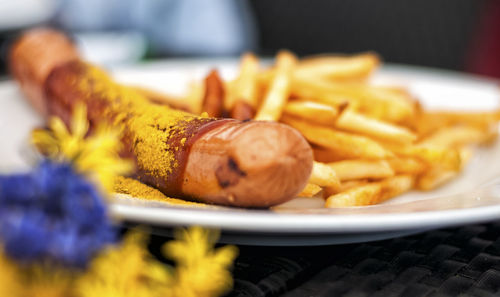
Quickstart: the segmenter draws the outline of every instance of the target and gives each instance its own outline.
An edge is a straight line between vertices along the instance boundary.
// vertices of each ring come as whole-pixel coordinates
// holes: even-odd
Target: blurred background
[[[463,71],[496,77],[500,77],[500,1],[496,0],[376,0],[327,0],[271,1],[259,0],[112,0],[0,0],[0,75],[6,75],[6,55],[9,44],[24,29],[42,25],[55,27],[70,32],[88,59],[106,65],[133,63],[149,59],[202,56],[236,56],[245,51],[254,51],[261,55],[272,56],[280,49],[287,48],[301,56],[328,52],[351,53],[366,51],[376,51],[387,62],[427,66]]]

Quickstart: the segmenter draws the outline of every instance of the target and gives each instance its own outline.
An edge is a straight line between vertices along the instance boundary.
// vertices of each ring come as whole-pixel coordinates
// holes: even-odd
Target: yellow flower
[[[172,285],[173,280],[170,272],[169,267],[154,259],[148,252],[145,245],[146,239],[144,235],[138,232],[133,232],[127,235],[120,247],[111,248],[101,254],[93,261],[89,270],[77,283],[76,288],[77,296],[84,297],[106,296],[107,297],[143,297],[160,296],[159,292]],[[165,295],[161,297],[169,297]]]
[[[236,247],[228,246],[214,250],[214,245],[218,235],[214,232],[195,227],[176,233],[177,240],[167,243],[164,248],[166,254],[177,263],[176,270],[152,258],[145,246],[146,239],[144,235],[138,232],[129,233],[120,247],[111,248],[99,255],[92,263],[86,274],[77,281],[75,288],[76,296],[83,297],[105,296],[110,297],[206,297],[219,296],[232,287],[232,278],[228,269],[237,254]]]
[[[23,288],[22,291],[22,296],[37,297],[65,297],[72,296],[71,292],[77,272],[54,266],[47,263],[43,263],[39,264],[36,264],[22,269],[21,283]]]
[[[14,297],[21,296],[21,287],[19,281],[20,281],[19,276],[19,272],[17,268],[6,256],[3,251],[3,247],[0,247],[0,296],[10,296]]]
[[[226,246],[218,249],[214,249],[214,245],[218,238],[218,232],[204,229],[198,227],[194,227],[176,233],[177,240],[167,243],[164,247],[164,252],[167,257],[173,259],[177,264],[177,268],[175,272],[175,284],[168,289],[169,295],[179,297],[184,296],[188,297],[193,296],[197,296],[208,297],[221,295],[232,287],[232,278],[229,269],[237,254],[237,249],[233,246]]]
[[[8,258],[0,246],[0,296],[19,297],[65,297],[72,296],[70,293],[72,284],[74,279],[74,272],[51,266],[40,264],[25,266],[17,265]]]
[[[87,120],[87,111],[84,104],[79,103],[75,107],[70,125],[70,130],[67,129],[64,123],[60,118],[52,117],[49,123],[49,130],[38,129],[33,131],[32,136],[32,142],[42,153],[57,161],[64,162],[73,162],[78,170],[92,179],[95,179],[100,182],[104,189],[110,191],[113,186],[116,175],[124,175],[128,173],[132,170],[133,166],[131,162],[120,158],[118,152],[121,148],[120,135],[119,131],[114,130],[107,126],[102,125],[97,127],[92,135],[88,136],[89,124]]]

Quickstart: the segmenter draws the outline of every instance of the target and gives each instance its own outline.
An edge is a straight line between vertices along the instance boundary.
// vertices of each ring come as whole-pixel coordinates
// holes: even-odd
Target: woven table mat
[[[288,297],[317,296],[405,296],[500,296],[500,222],[490,224],[466,226],[458,228],[438,230],[396,239],[359,244],[332,246],[308,247],[254,247],[240,246],[240,255],[235,263],[234,274],[235,281],[234,290],[227,296],[284,296]]]

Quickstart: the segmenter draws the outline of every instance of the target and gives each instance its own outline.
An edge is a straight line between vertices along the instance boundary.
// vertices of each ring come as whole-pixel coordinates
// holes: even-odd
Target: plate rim
[[[433,211],[409,212],[405,213],[357,214],[338,215],[334,214],[291,214],[272,212],[268,210],[233,210],[209,209],[167,206],[163,207],[155,207],[112,203],[110,207],[112,215],[134,221],[141,221],[157,225],[190,225],[194,224],[209,227],[215,227],[230,231],[240,231],[260,233],[278,232],[283,233],[308,233],[312,232],[334,234],[360,232],[373,232],[424,229],[431,229],[437,227],[445,227],[490,221],[500,218],[500,205],[477,206],[468,208]],[[275,224],[278,220],[281,224]]]

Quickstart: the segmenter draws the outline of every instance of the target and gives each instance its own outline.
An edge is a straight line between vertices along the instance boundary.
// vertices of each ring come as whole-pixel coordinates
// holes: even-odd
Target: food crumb
[[[158,190],[143,183],[137,180],[128,177],[118,176],[115,181],[114,188],[114,192],[120,194],[125,194],[131,196],[135,198],[149,200],[165,202],[172,204],[183,205],[202,206],[206,206],[206,204],[188,201],[180,199],[168,197]]]

